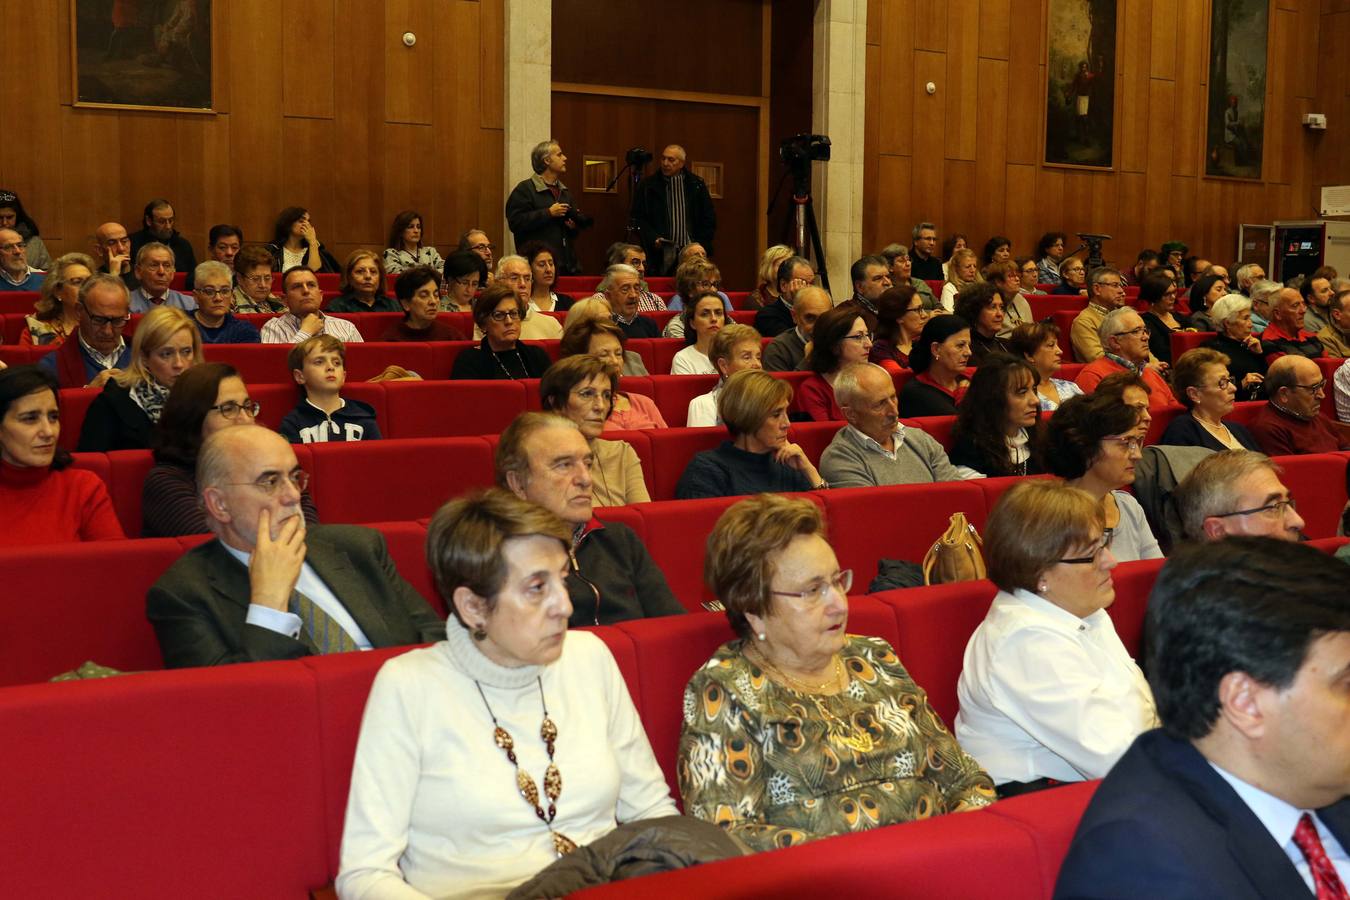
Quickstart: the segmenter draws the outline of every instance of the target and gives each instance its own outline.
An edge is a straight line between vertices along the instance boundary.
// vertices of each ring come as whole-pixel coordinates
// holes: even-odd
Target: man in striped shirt
[[[685,168],[686,152],[682,146],[671,144],[662,151],[659,173],[647,177],[639,184],[633,208],[633,216],[640,228],[642,242],[649,255],[649,266],[652,274],[665,274],[673,271],[681,249],[691,243],[701,243],[712,255],[712,243],[716,229],[716,216],[707,186],[703,179]]]

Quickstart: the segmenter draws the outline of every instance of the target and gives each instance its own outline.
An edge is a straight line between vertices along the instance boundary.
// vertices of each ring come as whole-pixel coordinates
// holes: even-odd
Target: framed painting
[[[72,80],[75,106],[88,107],[147,109],[205,113],[214,112],[213,95],[213,0],[71,0]]]
[[[1206,119],[1205,172],[1206,176],[1260,180],[1262,173],[1268,45],[1269,0],[1213,0],[1210,27],[1210,62]]]
[[[1048,0],[1044,163],[1050,165],[1107,170],[1113,169],[1116,120],[1117,0]]]

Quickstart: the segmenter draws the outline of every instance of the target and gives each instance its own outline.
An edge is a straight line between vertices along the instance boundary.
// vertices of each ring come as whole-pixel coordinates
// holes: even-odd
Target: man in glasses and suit
[[[100,273],[91,276],[79,289],[77,334],[64,342],[60,348],[40,358],[37,364],[55,375],[62,388],[92,387],[101,389],[108,379],[120,373],[130,362],[130,345],[123,337],[123,332],[130,319],[129,292],[122,280],[115,276]]]
[[[356,526],[316,526],[307,530],[299,502],[309,477],[299,466],[291,445],[276,433],[261,427],[226,428],[205,440],[198,457],[197,481],[208,526],[216,538],[191,550],[171,566],[148,593],[147,610],[168,668],[275,659],[439,641],[445,637],[445,625],[424,599],[394,568],[381,533]]]

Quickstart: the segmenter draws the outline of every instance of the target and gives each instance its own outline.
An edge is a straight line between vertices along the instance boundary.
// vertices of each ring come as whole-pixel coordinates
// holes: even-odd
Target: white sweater
[[[619,670],[605,645],[590,632],[568,631],[560,659],[545,667],[502,668],[484,657],[463,628],[451,621],[447,641],[393,658],[380,669],[367,701],[358,742],[342,843],[337,889],[341,898],[500,898],[556,859],[549,832],[516,788],[514,768],[493,740],[493,723],[474,683],[478,681],[501,726],[512,735],[521,768],[534,778],[546,810],[543,777],[549,760],[539,732],[543,714],[537,676],[558,734],[555,761],[563,781],[553,828],[582,846],[601,837],[621,822],[678,814]]]

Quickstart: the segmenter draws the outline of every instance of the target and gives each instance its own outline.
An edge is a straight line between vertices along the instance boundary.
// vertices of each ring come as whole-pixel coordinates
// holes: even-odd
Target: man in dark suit
[[[709,190],[703,178],[686,168],[686,151],[681,145],[671,144],[664,149],[659,163],[660,171],[643,179],[637,186],[631,215],[639,227],[642,245],[648,255],[647,270],[654,275],[674,274],[678,264],[680,251],[691,243],[701,244],[711,259],[716,228],[716,214]]]
[[[1344,564],[1312,548],[1263,537],[1238,537],[1187,546],[1175,553],[1160,574],[1151,597],[1147,625],[1148,671],[1163,728],[1142,734],[1101,783],[1081,822],[1057,880],[1056,898],[1316,898],[1344,900],[1350,875],[1350,601]]]
[[[289,443],[265,427],[251,425],[224,429],[207,438],[198,457],[197,481],[207,521],[217,538],[184,554],[149,591],[146,605],[167,667],[179,667],[293,658],[314,654],[403,645],[444,639],[445,626],[421,595],[397,573],[380,533],[355,526],[317,526],[307,531],[299,501],[307,479]]]

